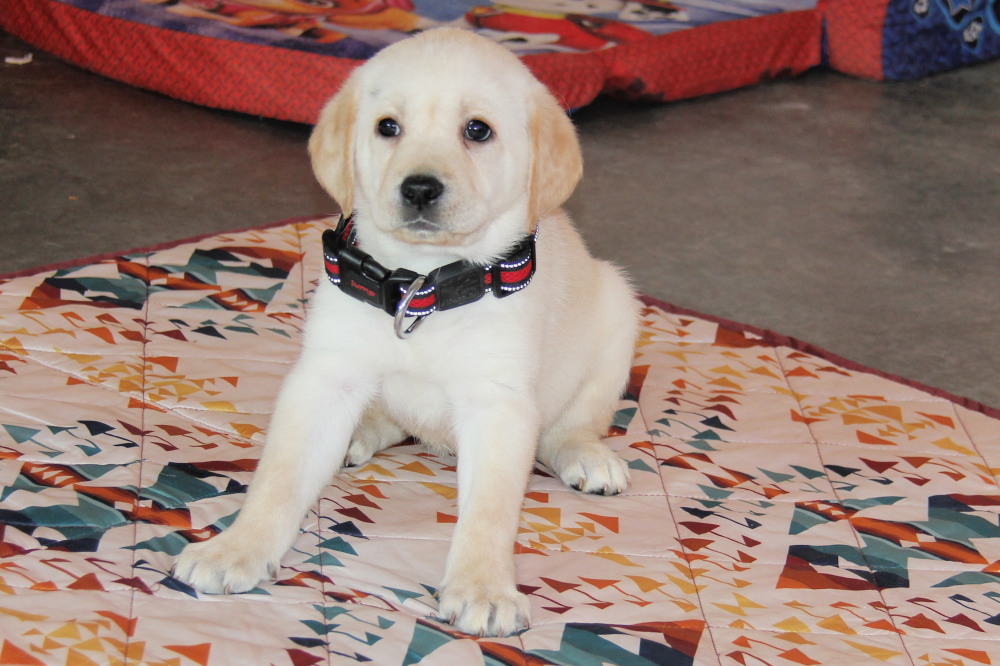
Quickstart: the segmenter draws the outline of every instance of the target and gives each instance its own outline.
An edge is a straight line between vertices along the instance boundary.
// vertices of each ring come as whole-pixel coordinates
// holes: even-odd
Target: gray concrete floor
[[[770,329],[813,343],[855,361],[1000,408],[1000,87],[1000,61],[908,83],[871,83],[824,71],[707,98],[662,105],[630,105],[603,100],[575,114],[586,158],[586,176],[568,206],[594,252],[626,266],[642,293],[699,311]],[[304,148],[309,128],[193,106],[97,77],[37,52],[33,64],[0,68],[0,273],[332,210],[333,205],[313,181]],[[35,50],[7,35],[0,35],[0,57]]]

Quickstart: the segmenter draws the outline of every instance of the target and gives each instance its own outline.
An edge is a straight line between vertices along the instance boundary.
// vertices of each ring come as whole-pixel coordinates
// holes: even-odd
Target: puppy
[[[471,635],[507,635],[528,626],[529,602],[517,589],[513,553],[523,495],[536,457],[570,486],[586,493],[614,495],[628,487],[628,467],[602,441],[629,372],[640,306],[620,271],[591,257],[560,207],[581,177],[582,159],[573,126],[547,89],[508,50],[468,31],[437,28],[386,48],[355,71],[323,111],[308,144],[317,179],[352,217],[325,235],[328,280],[322,280],[310,305],[301,356],[286,378],[278,396],[262,456],[238,519],[222,534],[183,550],[174,574],[202,592],[244,592],[275,573],[307,509],[342,464],[360,465],[380,450],[411,436],[457,454],[458,518],[439,593],[439,617]]]

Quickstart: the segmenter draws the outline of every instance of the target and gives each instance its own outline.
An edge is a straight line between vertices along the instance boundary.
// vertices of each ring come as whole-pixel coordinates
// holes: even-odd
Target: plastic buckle
[[[391,315],[395,315],[401,296],[401,289],[418,277],[417,273],[404,269],[398,269],[391,271],[376,261],[368,254],[354,247],[346,247],[339,251],[337,257],[340,280],[339,285],[341,290],[360,300],[375,306]]]
[[[390,276],[390,272],[377,262],[373,260],[371,256],[353,247],[347,247],[339,250],[337,257],[340,275],[340,289],[354,297],[382,309],[386,308],[383,285]]]
[[[383,309],[390,315],[397,315],[406,291],[409,297],[402,309],[405,313],[410,301],[419,289],[423,286],[425,278],[413,271],[407,269],[399,268],[391,272],[382,284]]]

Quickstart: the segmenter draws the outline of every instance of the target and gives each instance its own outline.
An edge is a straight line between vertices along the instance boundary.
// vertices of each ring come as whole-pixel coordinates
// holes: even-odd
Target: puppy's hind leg
[[[623,282],[617,295],[610,278],[605,283],[609,289],[605,296],[614,306],[601,309],[610,315],[601,320],[592,320],[593,325],[602,327],[594,332],[595,347],[582,363],[592,362],[590,371],[568,405],[542,433],[537,454],[538,459],[561,478],[569,487],[591,494],[613,495],[624,491],[629,485],[628,466],[603,441],[625,385],[631,365],[638,322],[638,303],[629,295]]]
[[[365,411],[355,430],[343,464],[349,467],[359,466],[365,464],[378,452],[402,441],[407,438],[407,433],[394,422],[387,414],[381,401],[375,400]]]
[[[614,403],[607,398],[607,387],[588,386],[581,391],[572,405],[556,423],[545,431],[540,440],[537,456],[540,461],[559,476],[566,485],[587,493],[605,495],[615,495],[625,490],[629,484],[628,465],[602,441],[613,412],[613,406],[617,401],[617,393]]]

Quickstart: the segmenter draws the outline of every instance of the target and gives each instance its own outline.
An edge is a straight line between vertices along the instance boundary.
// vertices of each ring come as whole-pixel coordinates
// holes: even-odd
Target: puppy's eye
[[[384,137],[394,137],[400,134],[401,129],[398,123],[393,118],[382,118],[377,125],[377,130],[380,135]]]
[[[474,119],[467,122],[464,132],[465,137],[471,141],[482,142],[486,141],[491,138],[493,132],[491,127],[483,121],[478,119]]]

